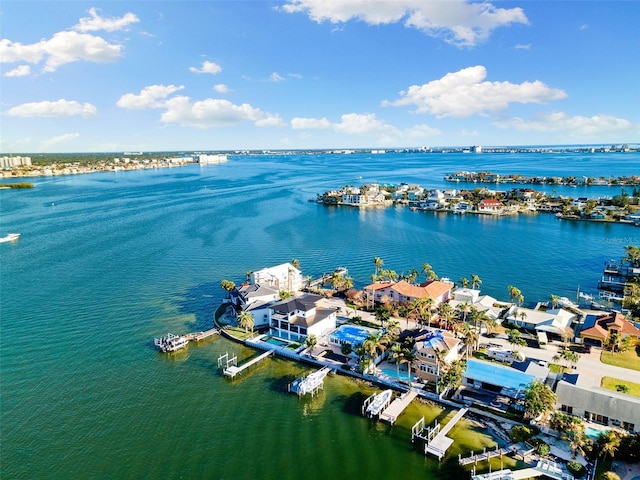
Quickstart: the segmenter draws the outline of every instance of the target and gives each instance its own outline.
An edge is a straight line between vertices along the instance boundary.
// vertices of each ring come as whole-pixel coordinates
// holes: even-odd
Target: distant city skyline
[[[0,152],[61,152],[291,150],[492,146],[636,144],[640,141],[640,66],[633,59],[640,42],[634,19],[640,18],[640,2],[477,2],[407,0],[368,2],[353,0],[212,1],[74,2],[8,0],[1,5],[0,72]]]

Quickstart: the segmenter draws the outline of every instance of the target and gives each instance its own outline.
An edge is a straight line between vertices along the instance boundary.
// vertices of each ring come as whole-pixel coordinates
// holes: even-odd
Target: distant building
[[[0,168],[5,168],[9,169],[21,166],[30,166],[32,165],[31,161],[31,157],[15,156],[2,156],[0,159]]]
[[[199,164],[203,165],[204,164],[215,164],[224,163],[228,161],[228,156],[224,154],[199,154],[195,156]]]
[[[635,345],[640,339],[640,329],[627,319],[619,312],[613,312],[608,315],[601,316],[589,315],[586,317],[582,329],[579,334],[584,343],[601,347],[605,344],[608,336],[613,333],[617,334],[620,339],[627,337],[632,337],[632,343]]]

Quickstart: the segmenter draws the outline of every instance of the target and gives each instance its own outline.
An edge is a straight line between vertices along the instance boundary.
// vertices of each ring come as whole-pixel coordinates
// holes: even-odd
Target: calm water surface
[[[225,295],[218,285],[224,277],[240,283],[246,272],[298,258],[306,275],[317,275],[344,264],[360,286],[370,282],[374,255],[383,258],[386,267],[402,272],[429,262],[438,274],[455,280],[474,273],[481,276],[483,292],[507,300],[507,285],[518,285],[528,301],[544,300],[553,294],[575,296],[576,288],[594,291],[604,260],[622,256],[626,244],[639,244],[640,230],[632,226],[564,222],[544,214],[497,219],[474,216],[449,216],[398,208],[367,210],[323,207],[307,201],[318,193],[348,184],[405,181],[435,188],[457,187],[442,180],[443,175],[459,170],[490,170],[502,173],[605,176],[631,175],[640,173],[640,156],[636,154],[384,155],[236,156],[223,165],[35,179],[36,189],[25,191],[0,191],[0,234],[22,232],[19,242],[0,245],[0,336],[1,478],[214,478],[235,479],[354,478],[448,478],[446,467],[414,451],[410,442],[410,427],[423,415],[428,422],[448,414],[440,408],[412,405],[393,429],[361,417],[359,406],[372,389],[339,376],[328,377],[324,391],[314,399],[300,399],[286,393],[286,384],[308,368],[280,359],[269,359],[236,382],[225,380],[216,369],[217,356],[228,351],[248,359],[254,352],[218,338],[171,357],[153,351],[152,337],[210,327],[214,310]],[[493,438],[464,422],[452,432],[458,441],[451,455],[482,445],[493,445]],[[617,195],[619,188],[562,189],[557,192],[575,196]]]

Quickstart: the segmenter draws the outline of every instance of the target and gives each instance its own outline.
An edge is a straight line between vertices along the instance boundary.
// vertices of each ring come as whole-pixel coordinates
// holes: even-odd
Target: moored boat
[[[393,391],[390,388],[376,395],[372,401],[367,407],[366,411],[368,416],[370,417],[379,415],[382,411],[389,403],[391,399]]]
[[[167,336],[160,338],[155,338],[154,341],[155,346],[163,352],[174,352],[186,347],[188,345],[189,339],[187,336],[181,336],[168,333]]]

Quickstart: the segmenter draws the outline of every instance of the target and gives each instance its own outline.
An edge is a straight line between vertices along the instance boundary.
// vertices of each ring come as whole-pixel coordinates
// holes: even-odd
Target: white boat
[[[393,392],[390,388],[376,395],[372,401],[367,407],[366,411],[368,416],[375,416],[379,415],[382,411],[389,403],[391,399]]]
[[[343,276],[348,274],[348,270],[347,268],[343,266],[340,266],[335,269],[334,273],[338,275],[342,275]]]
[[[189,339],[185,336],[181,336],[168,333],[166,337],[159,338],[155,338],[154,341],[155,346],[163,352],[174,352],[186,347],[188,345]]]
[[[5,236],[1,238],[0,239],[0,243],[9,242],[17,240],[20,236],[22,234],[18,233],[10,233]]]

